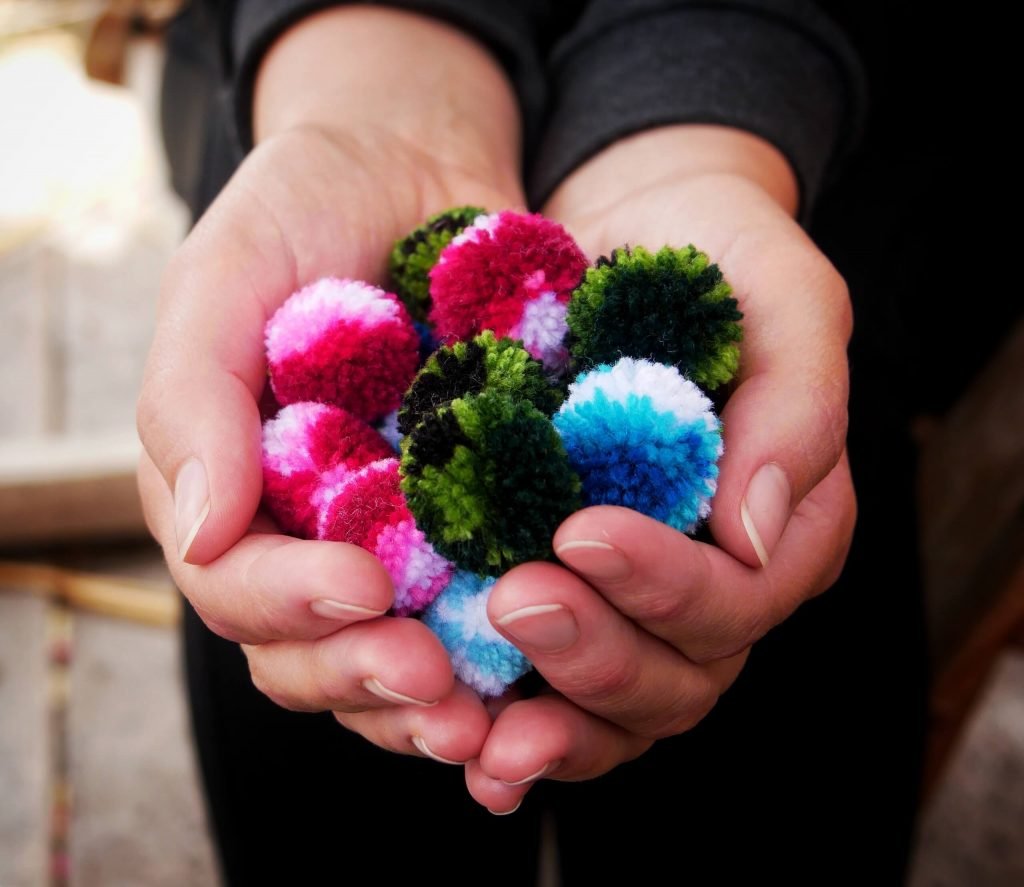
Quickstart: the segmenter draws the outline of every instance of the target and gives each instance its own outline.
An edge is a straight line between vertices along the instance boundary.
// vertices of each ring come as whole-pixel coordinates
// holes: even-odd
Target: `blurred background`
[[[134,402],[149,341],[162,268],[187,231],[188,211],[170,188],[158,130],[163,28],[180,4],[174,0],[0,0],[0,885],[215,885],[219,882],[199,792],[184,703],[176,630],[181,608],[158,550],[147,538],[135,489]],[[1024,327],[1006,329],[992,359],[956,401],[916,417],[913,430],[920,447],[921,550],[928,599],[933,675],[930,748],[919,840],[910,885],[1024,885],[1024,385]]]

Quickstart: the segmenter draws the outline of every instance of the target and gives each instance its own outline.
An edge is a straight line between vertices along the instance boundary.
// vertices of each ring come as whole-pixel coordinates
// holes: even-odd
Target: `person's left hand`
[[[492,623],[529,656],[554,692],[507,704],[496,717],[479,758],[466,765],[467,786],[476,800],[494,812],[512,811],[537,779],[579,780],[597,776],[645,752],[655,740],[685,731],[700,722],[738,675],[753,643],[838,577],[851,540],[856,508],[845,448],[847,387],[846,347],[852,323],[844,282],[794,222],[795,184],[782,156],[755,137],[716,127],[672,127],[623,140],[584,166],[558,190],[544,212],[565,224],[593,258],[627,242],[650,247],[694,243],[720,265],[743,309],[745,335],[739,376],[723,414],[725,448],[710,527],[717,545],[701,543],[634,511],[608,506],[585,509],[565,520],[552,541],[562,565],[532,563],[515,568],[494,587],[488,610]]]

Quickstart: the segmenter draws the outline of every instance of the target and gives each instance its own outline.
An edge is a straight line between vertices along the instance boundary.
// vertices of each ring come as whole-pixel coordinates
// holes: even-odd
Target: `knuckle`
[[[649,624],[655,626],[671,626],[676,629],[685,629],[699,622],[703,608],[699,595],[693,593],[686,589],[669,589],[662,587],[650,587],[634,592],[630,605],[634,618],[643,624]]]
[[[578,692],[573,694],[589,700],[599,700],[607,704],[622,701],[627,702],[632,696],[637,683],[637,667],[634,657],[617,654],[597,664],[589,663],[576,677],[572,683],[577,684]]]
[[[322,642],[313,642],[310,649],[309,664],[312,686],[317,699],[322,700],[322,708],[346,711],[357,711],[360,709],[353,706],[349,691],[348,681],[344,673],[330,655],[329,645]]]
[[[647,725],[642,725],[634,732],[646,739],[653,740],[661,739],[687,732],[695,727],[710,713],[717,701],[717,695],[708,691],[702,691],[666,708],[660,716]]]

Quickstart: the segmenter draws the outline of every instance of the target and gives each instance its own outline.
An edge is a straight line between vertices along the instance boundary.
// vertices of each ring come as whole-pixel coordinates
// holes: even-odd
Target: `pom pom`
[[[507,338],[497,339],[492,332],[486,331],[469,342],[458,342],[450,347],[442,347],[428,359],[405,396],[398,417],[398,431],[407,435],[428,414],[462,396],[487,391],[498,391],[531,403],[549,417],[562,402],[562,393],[548,382],[542,365],[536,361],[516,342]]]
[[[453,571],[452,565],[437,553],[417,527],[400,488],[398,458],[392,457],[373,462],[320,488],[313,498],[319,506],[318,539],[355,544],[374,554],[386,568],[394,587],[394,611],[399,615],[407,615],[419,611],[429,604],[448,583]]]
[[[489,621],[486,610],[489,596],[496,579],[479,577],[470,572],[460,571],[455,574],[448,586],[425,613],[424,622],[439,638],[449,653],[456,677],[485,697],[500,695],[511,684],[530,669],[530,664],[522,652],[498,633]]]
[[[720,425],[706,396],[674,368],[648,361],[623,358],[612,366],[602,365],[578,378],[569,388],[569,396],[553,420],[565,446],[572,467],[581,477],[584,501],[589,505],[610,504],[632,508],[688,533],[710,514],[710,501],[716,490],[718,472],[717,461],[723,452]]]
[[[551,558],[551,538],[558,525],[579,506],[579,479],[571,469],[562,444],[550,420],[529,403],[500,392],[493,391],[462,397],[426,416],[403,441],[402,486],[417,522],[437,550],[461,567],[479,573],[499,573],[527,560]]]
[[[564,344],[567,305],[571,291],[578,285],[588,264],[585,255],[561,225],[537,215],[507,211],[478,218],[446,247],[430,273],[431,315],[438,336],[445,342],[468,339],[484,330],[522,340],[526,350],[552,373],[562,372],[568,357]]]
[[[263,502],[283,531],[307,538],[317,538],[317,506],[313,500],[317,489],[335,478],[357,470],[374,461],[393,455],[388,443],[374,430],[355,416],[339,408],[319,403],[299,402],[282,408],[274,418],[264,423],[262,437],[263,470],[264,478]]]
[[[646,358],[675,366],[690,379],[709,391],[729,381],[738,369],[741,313],[718,267],[692,245],[682,249],[666,247],[653,254],[640,247],[614,250],[610,259],[600,258],[574,293],[568,309],[569,340],[572,356],[581,370],[625,356]]]
[[[395,296],[366,283],[325,277],[292,295],[275,313],[266,326],[266,341],[271,384],[277,400],[283,404],[312,401],[334,404],[371,423],[397,407],[419,364],[420,338],[403,306]]]
[[[430,306],[429,273],[438,260],[441,251],[465,228],[486,211],[479,207],[465,206],[450,209],[432,216],[423,224],[406,237],[396,242],[389,259],[389,271],[397,293],[414,319],[421,322],[426,320]]]

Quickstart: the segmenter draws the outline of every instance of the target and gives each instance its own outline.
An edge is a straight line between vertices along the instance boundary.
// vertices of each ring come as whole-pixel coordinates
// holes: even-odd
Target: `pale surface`
[[[217,885],[218,880],[197,784],[182,690],[178,635],[174,632],[81,613],[75,617],[69,721],[70,780],[75,790],[70,842],[72,883],[78,887],[136,884],[148,887]]]
[[[50,748],[48,723],[45,603],[28,595],[0,594],[0,884],[4,887],[37,887],[47,883]]]

